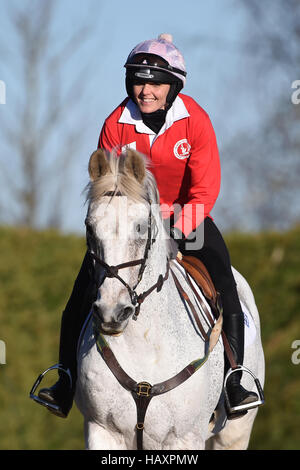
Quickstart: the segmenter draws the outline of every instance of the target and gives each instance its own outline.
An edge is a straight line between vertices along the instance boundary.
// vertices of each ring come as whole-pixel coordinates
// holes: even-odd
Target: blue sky
[[[86,209],[82,191],[87,182],[87,164],[89,156],[96,147],[100,130],[105,118],[126,97],[124,82],[125,70],[123,66],[130,51],[140,41],[156,37],[163,32],[172,33],[174,42],[184,55],[188,72],[186,86],[183,92],[192,96],[209,114],[215,129],[220,150],[240,128],[246,128],[257,119],[256,111],[241,78],[239,44],[245,40],[245,13],[236,0],[188,0],[184,2],[177,0],[152,0],[147,4],[138,0],[127,1],[115,0],[59,0],[52,27],[50,55],[61,49],[70,37],[83,26],[88,26],[90,31],[86,40],[79,44],[65,62],[58,86],[67,89],[73,78],[82,72],[82,80],[77,87],[75,101],[65,110],[66,116],[52,140],[50,153],[59,154],[64,135],[72,128],[82,137],[79,148],[73,149],[74,155],[71,181],[66,181],[66,190],[69,196],[63,204],[65,214],[63,228],[68,231],[82,232]],[[6,105],[0,105],[0,117],[14,122],[14,116],[22,97],[22,50],[11,29],[7,6],[25,4],[19,0],[1,0],[0,57],[2,52],[1,43],[10,51],[9,56],[2,56],[0,63],[0,80],[4,80],[6,85]],[[30,9],[45,0],[26,0]],[[45,83],[56,78],[48,72],[44,76]]]

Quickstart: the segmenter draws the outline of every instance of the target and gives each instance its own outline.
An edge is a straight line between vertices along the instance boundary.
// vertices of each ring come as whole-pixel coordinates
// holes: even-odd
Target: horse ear
[[[146,175],[145,164],[143,156],[139,153],[131,149],[127,149],[125,161],[125,169],[134,176],[139,183],[142,183]]]
[[[99,149],[92,153],[92,154],[90,158],[88,168],[90,179],[91,181],[95,181],[96,179],[101,177],[108,173],[109,169],[109,163],[108,163],[105,151],[103,149]]]

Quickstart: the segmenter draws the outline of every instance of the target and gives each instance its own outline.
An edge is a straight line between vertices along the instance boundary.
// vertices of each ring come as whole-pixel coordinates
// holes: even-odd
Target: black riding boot
[[[252,408],[251,404],[258,400],[258,395],[245,389],[240,383],[242,376],[242,371],[236,371],[229,376],[226,385],[225,394],[226,398],[225,403],[227,410],[227,415],[228,419],[236,419],[246,414],[248,409]],[[244,318],[242,313],[237,313],[239,314],[224,315],[223,324],[223,328],[231,348],[235,360],[238,365],[242,365],[244,356]],[[225,355],[225,376],[231,366],[225,353]],[[245,404],[245,409],[236,411],[232,409]]]
[[[59,410],[49,409],[50,411],[58,416],[66,418],[72,406],[76,387],[77,373],[77,346],[80,333],[85,320],[92,306],[94,300],[95,294],[91,280],[91,269],[92,267],[90,257],[86,255],[77,278],[74,285],[72,293],[62,317],[60,338],[59,361],[61,367],[70,373],[72,380],[72,384],[67,373],[59,370],[59,379],[51,388],[44,388],[40,390],[38,395],[42,400],[51,405],[56,405]]]

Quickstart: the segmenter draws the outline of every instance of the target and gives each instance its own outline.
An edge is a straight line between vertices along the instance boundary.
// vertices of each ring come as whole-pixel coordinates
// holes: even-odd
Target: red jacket
[[[98,147],[106,149],[110,151],[116,148],[120,151],[128,147],[135,149],[149,158],[152,163],[150,169],[155,177],[160,195],[161,211],[164,218],[169,217],[174,211],[175,219],[174,226],[180,229],[186,236],[199,225],[212,209],[219,194],[221,177],[219,156],[215,134],[208,115],[190,96],[179,94],[167,114],[165,124],[157,135],[143,123],[138,107],[133,101],[127,98],[119,105],[105,121],[99,137]]]

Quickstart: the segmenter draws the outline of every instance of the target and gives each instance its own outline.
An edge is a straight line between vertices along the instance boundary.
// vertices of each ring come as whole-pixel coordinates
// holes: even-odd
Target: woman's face
[[[147,82],[148,83],[135,84],[133,87],[133,91],[135,100],[139,108],[142,113],[151,113],[156,111],[160,109],[165,109],[166,105],[166,100],[168,93],[170,89],[170,84],[161,84],[157,83]]]

